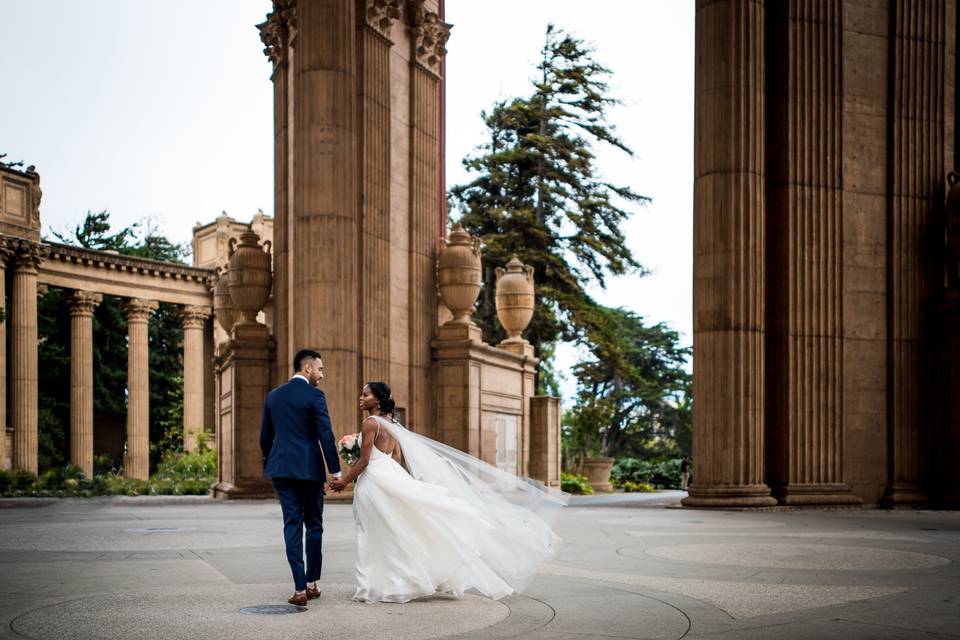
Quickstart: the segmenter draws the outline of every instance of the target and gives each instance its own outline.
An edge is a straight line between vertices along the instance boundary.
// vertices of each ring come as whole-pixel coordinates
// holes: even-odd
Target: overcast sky
[[[115,226],[153,217],[163,234],[177,241],[189,241],[194,223],[210,221],[223,210],[244,221],[260,209],[272,215],[272,91],[269,66],[255,28],[271,7],[266,0],[0,0],[0,24],[4,25],[4,64],[0,66],[0,153],[36,166],[42,177],[44,234],[74,227],[88,210],[109,210]],[[620,135],[637,153],[633,160],[618,151],[598,154],[604,176],[654,199],[625,226],[630,247],[653,274],[647,277],[626,276],[610,282],[607,290],[593,292],[602,303],[629,307],[654,322],[665,321],[691,342],[693,97],[694,9],[691,0],[447,0],[447,21],[454,24],[447,54],[447,186],[467,180],[459,161],[485,138],[479,114],[497,100],[527,93],[548,21],[596,45],[596,60],[613,70],[612,90],[625,103],[612,114]],[[564,369],[576,358],[570,349],[559,352],[558,363]],[[574,389],[568,379],[565,396]]]

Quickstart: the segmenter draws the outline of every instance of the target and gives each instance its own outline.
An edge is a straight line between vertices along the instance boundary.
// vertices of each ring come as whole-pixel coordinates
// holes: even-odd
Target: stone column
[[[185,306],[182,311],[184,336],[183,337],[183,427],[184,451],[195,451],[197,444],[197,435],[205,428],[204,385],[204,333],[207,318],[212,314],[209,308],[195,306]]]
[[[127,302],[126,308],[128,325],[128,369],[127,428],[127,451],[125,463],[125,476],[146,480],[149,476],[149,371],[148,326],[149,317],[158,307],[158,302],[141,299],[132,299]]]
[[[685,506],[760,506],[776,504],[764,479],[765,252],[764,143],[764,4],[758,0],[698,2],[696,14],[695,123],[694,246],[694,412],[694,479]]]
[[[12,452],[7,447],[7,375],[6,330],[9,316],[5,300],[6,265],[13,254],[13,249],[6,239],[0,238],[0,309],[3,319],[0,323],[0,469],[8,469],[12,463],[11,456]]]
[[[38,244],[22,240],[17,242],[12,283],[11,307],[9,319],[11,336],[10,372],[10,416],[14,434],[13,468],[38,473],[38,422],[37,285],[38,268],[43,258],[43,248]]]
[[[883,502],[889,505],[926,501],[924,447],[929,444],[929,429],[935,418],[930,402],[932,355],[929,351],[930,328],[926,311],[935,283],[931,275],[936,272],[932,260],[938,208],[943,196],[945,124],[945,55],[948,30],[954,30],[954,24],[946,24],[946,0],[904,0],[894,3],[892,15],[892,106],[890,207],[888,260],[889,376],[890,402],[888,437],[890,475]]]
[[[768,39],[780,45],[771,47],[768,132],[771,148],[783,151],[770,153],[767,210],[768,266],[767,283],[767,387],[766,424],[768,477],[775,493],[782,504],[825,504],[860,503],[843,481],[842,393],[843,389],[842,308],[843,100],[842,83],[843,37],[841,0],[798,0],[794,2],[767,4]]]
[[[441,120],[439,94],[440,71],[450,26],[441,21],[436,13],[425,10],[423,0],[415,0],[407,3],[409,32],[411,40],[409,193],[410,197],[409,282],[409,342],[410,388],[408,427],[419,432],[426,432],[434,423],[432,412],[431,351],[429,346],[438,325],[435,269],[437,248],[436,223],[438,212],[444,205],[439,196],[439,145]]]
[[[93,314],[96,307],[102,300],[102,294],[86,291],[76,291],[69,297],[69,304],[71,320],[71,339],[70,418],[70,459],[73,464],[81,468],[88,479],[93,477],[94,432],[93,363]]]
[[[400,0],[357,0],[357,65],[358,73],[357,94],[359,135],[358,182],[360,191],[359,212],[361,217],[359,267],[361,312],[359,318],[361,326],[361,381],[389,380],[391,313],[384,311],[390,303],[390,204],[391,121],[390,68],[391,28],[400,14]]]
[[[289,247],[296,259],[291,272],[294,293],[286,309],[292,316],[292,346],[315,348],[322,353],[327,376],[324,385],[336,434],[356,430],[360,415],[355,401],[360,387],[359,354],[359,288],[350,284],[359,282],[357,263],[359,231],[357,172],[357,80],[355,0],[299,0],[296,11],[297,32],[294,49],[292,87],[288,88],[288,100],[292,100],[292,222]],[[289,369],[281,380],[290,375]]]
[[[559,487],[561,470],[561,414],[559,398],[544,396],[535,396],[530,398],[529,406],[530,416],[530,434],[529,463],[526,475],[541,481],[548,486]]]
[[[275,380],[285,380],[290,374],[291,360],[296,349],[294,335],[294,315],[290,301],[295,299],[293,274],[294,270],[293,232],[294,218],[292,210],[295,165],[293,136],[296,130],[293,92],[295,84],[294,69],[297,38],[297,5],[295,0],[274,0],[272,12],[267,15],[267,20],[258,26],[265,47],[264,52],[272,63],[272,79],[274,86],[274,187],[275,197],[274,210],[273,263],[275,284],[273,330],[277,346],[274,376]]]

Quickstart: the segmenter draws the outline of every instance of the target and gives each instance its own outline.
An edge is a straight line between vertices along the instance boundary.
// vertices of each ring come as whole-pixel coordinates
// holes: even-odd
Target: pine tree
[[[534,268],[536,291],[535,314],[525,335],[541,357],[549,356],[556,341],[583,340],[592,344],[606,340],[602,314],[585,288],[591,283],[604,287],[608,276],[644,271],[627,246],[622,224],[631,216],[630,205],[641,205],[649,200],[627,187],[614,185],[598,176],[594,146],[610,145],[632,157],[632,152],[608,121],[608,110],[620,102],[610,96],[606,80],[611,72],[592,59],[593,50],[581,41],[549,25],[538,68],[539,76],[529,96],[496,103],[490,112],[482,114],[490,140],[478,148],[478,153],[464,160],[465,167],[475,176],[471,182],[452,188],[451,198],[467,231],[483,239],[484,285],[475,316],[487,341],[497,342],[506,336],[495,318],[495,268],[506,264],[513,254]],[[541,371],[539,390],[544,391],[546,381]]]

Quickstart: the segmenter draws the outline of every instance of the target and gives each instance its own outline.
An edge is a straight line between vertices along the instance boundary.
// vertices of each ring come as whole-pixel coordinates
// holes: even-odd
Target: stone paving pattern
[[[681,492],[661,492],[651,497],[578,499],[561,514],[556,526],[565,543],[561,555],[542,570],[527,592],[496,602],[471,594],[459,600],[437,597],[402,605],[352,603],[353,526],[351,505],[328,503],[325,516],[323,598],[296,615],[243,615],[240,608],[284,603],[292,585],[283,553],[279,505],[271,501],[222,503],[195,498],[0,501],[0,638],[68,639],[327,638],[529,638],[537,640],[583,638],[960,638],[960,513],[925,511],[716,511],[676,508]]]

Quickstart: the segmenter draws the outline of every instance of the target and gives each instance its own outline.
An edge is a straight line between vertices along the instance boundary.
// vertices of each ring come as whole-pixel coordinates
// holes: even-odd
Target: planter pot
[[[579,465],[581,474],[586,476],[588,482],[595,492],[605,493],[609,493],[613,492],[613,487],[610,481],[611,472],[614,461],[613,457],[597,457],[595,458],[582,458]]]

